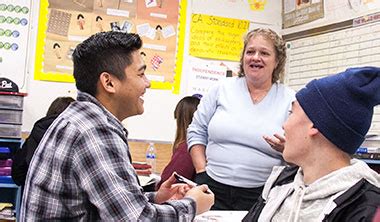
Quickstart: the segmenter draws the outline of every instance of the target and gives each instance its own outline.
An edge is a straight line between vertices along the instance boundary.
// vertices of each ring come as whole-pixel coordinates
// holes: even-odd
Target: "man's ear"
[[[115,77],[107,72],[102,72],[99,77],[99,81],[100,85],[103,89],[105,91],[109,93],[115,93],[116,90],[115,85],[116,87]]]
[[[319,132],[319,130],[312,125],[309,129],[309,134],[308,132],[309,136],[314,136],[318,134]]]

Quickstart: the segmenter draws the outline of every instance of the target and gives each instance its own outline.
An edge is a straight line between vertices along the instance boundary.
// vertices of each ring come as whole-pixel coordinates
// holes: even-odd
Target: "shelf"
[[[0,188],[18,188],[20,187],[15,184],[4,183],[0,183]]]
[[[21,200],[21,193],[22,189],[19,187],[13,184],[8,184],[0,183],[0,194],[1,192],[0,202],[7,203],[11,203],[13,206],[14,211],[15,209],[16,215],[16,221],[18,221],[19,216],[20,212]],[[2,186],[4,185],[5,187]]]
[[[21,122],[19,118],[22,114],[23,98],[26,94],[22,93],[1,93],[0,91],[0,96],[3,103],[0,104],[3,115],[7,115],[11,116],[7,118],[4,116],[3,121],[5,122],[0,123],[0,129],[1,133],[0,138],[0,147],[9,148],[10,153],[5,152],[5,153],[1,155],[1,159],[13,159],[15,154],[20,148],[24,140],[21,137]],[[0,176],[0,202],[7,203],[11,203],[15,211],[16,222],[20,214],[20,206],[22,193],[22,187],[16,185],[13,180],[11,176]],[[19,110],[12,113],[5,110],[11,110]],[[11,122],[17,123],[19,124],[11,124]],[[12,118],[12,114],[14,115]]]
[[[22,139],[20,138],[1,138],[0,136],[0,143],[3,142],[8,142],[6,143],[10,142],[9,143],[15,142],[13,143],[21,143]]]
[[[0,187],[18,187],[14,182],[11,177],[12,176],[0,176]]]
[[[0,202],[11,203],[12,203],[16,212],[16,218],[20,217],[19,216],[20,211],[21,195],[21,188],[15,184],[11,177],[12,176],[0,176]],[[0,147],[6,147],[10,148],[11,152],[10,156],[7,158],[11,159],[15,153],[20,147],[22,143],[23,140],[20,138],[0,138]]]
[[[0,138],[0,147],[8,147],[11,151],[10,157],[8,158],[12,158],[13,156],[16,152],[21,146],[22,142],[22,139],[16,139],[18,138],[13,139],[7,138]],[[1,183],[1,179],[0,181]]]

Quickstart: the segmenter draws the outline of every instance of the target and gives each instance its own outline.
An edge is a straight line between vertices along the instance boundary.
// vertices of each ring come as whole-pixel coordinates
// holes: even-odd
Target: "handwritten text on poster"
[[[239,61],[240,56],[243,45],[243,36],[247,31],[249,27],[249,21],[245,20],[233,19],[200,14],[192,14],[190,33],[190,48],[189,53],[193,56],[198,57],[224,60]]]

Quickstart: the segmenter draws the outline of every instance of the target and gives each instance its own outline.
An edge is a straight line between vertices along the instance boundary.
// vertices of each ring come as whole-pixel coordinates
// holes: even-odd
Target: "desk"
[[[240,222],[248,212],[249,211],[208,211],[204,213],[199,215],[194,218],[194,222]]]

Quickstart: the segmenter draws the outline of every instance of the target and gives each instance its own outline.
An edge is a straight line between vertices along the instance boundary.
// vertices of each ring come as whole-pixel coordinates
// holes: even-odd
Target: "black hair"
[[[123,80],[125,76],[124,72],[126,67],[132,64],[132,56],[131,54],[142,47],[142,41],[138,34],[130,33],[125,33],[113,31],[109,31],[107,32],[100,32],[93,35],[77,46],[73,53],[74,72],[73,71],[77,89],[83,92],[88,93],[93,96],[96,96],[97,92],[97,84],[99,77],[102,72],[107,72],[120,80]]]
[[[96,21],[101,20],[103,20],[101,16],[97,16],[96,19]]]
[[[76,101],[71,97],[58,97],[52,102],[48,109],[46,116],[57,115],[58,115],[64,111],[70,104],[71,102]]]
[[[157,30],[159,27],[161,31],[162,29],[163,28],[159,25],[157,25],[155,29]]]
[[[60,48],[60,45],[58,43],[54,43],[53,48],[54,50],[56,47]]]

